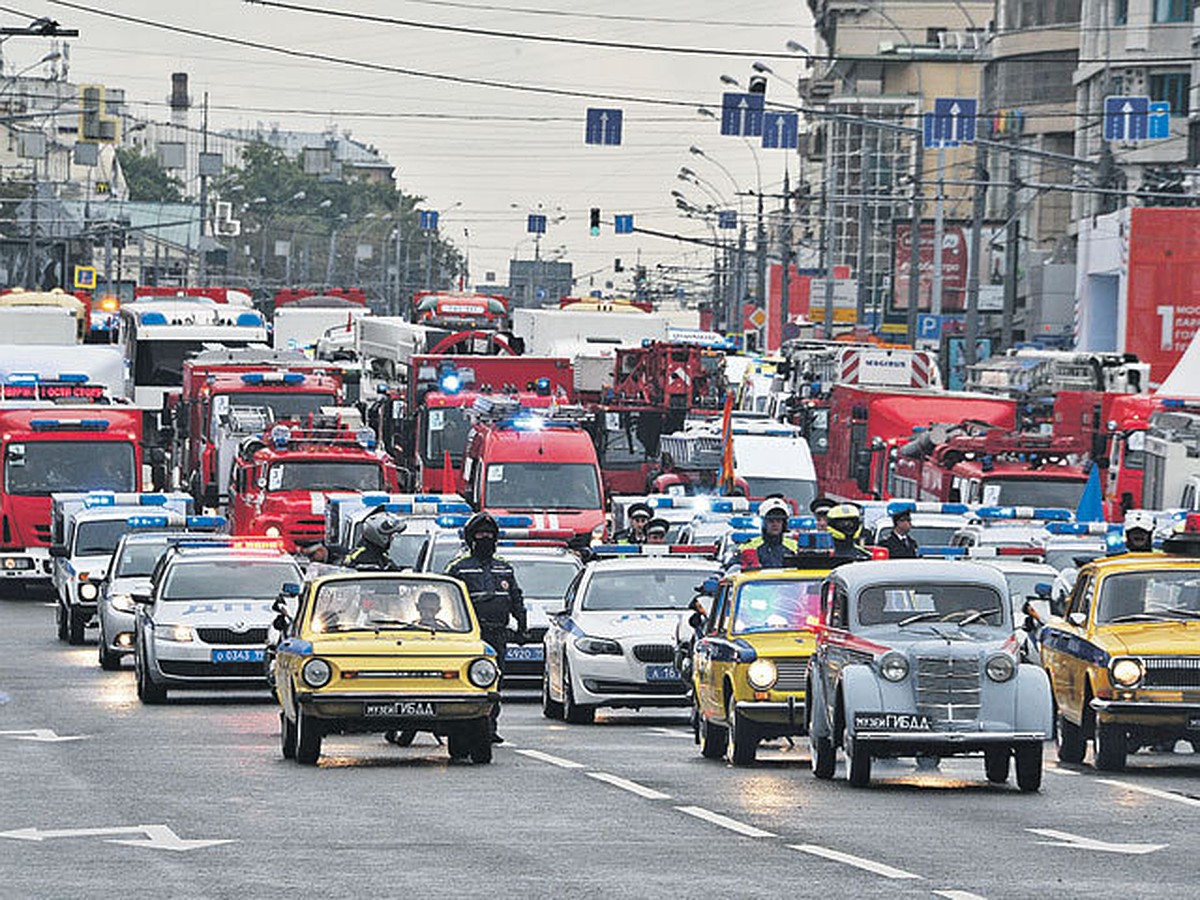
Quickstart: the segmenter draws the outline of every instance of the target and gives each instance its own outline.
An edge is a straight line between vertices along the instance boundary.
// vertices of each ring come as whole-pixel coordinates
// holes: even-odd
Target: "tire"
[[[400,747],[406,747],[411,746],[417,733],[415,729],[403,729],[385,732],[384,738],[390,743]]]
[[[737,715],[736,702],[732,696],[727,699],[726,720],[728,724],[727,757],[734,766],[748,766],[755,762],[759,738],[754,724]]]
[[[84,612],[77,607],[72,606],[68,608],[67,616],[68,644],[76,646],[84,644],[86,616]]]
[[[135,657],[135,677],[137,694],[142,703],[146,705],[158,705],[164,703],[167,698],[167,690],[165,686],[156,684],[150,677],[142,653],[138,652]]]
[[[493,759],[493,744],[491,738],[491,731],[490,720],[486,719],[479,722],[471,739],[468,752],[472,763],[478,765],[490,764]]]
[[[319,722],[306,715],[302,706],[298,706],[296,712],[296,752],[295,757],[298,762],[305,765],[315,765],[320,758],[323,735]]]
[[[1008,779],[1012,752],[1010,748],[1006,747],[985,748],[984,757],[986,778],[994,784],[1005,784]]]
[[[570,673],[564,658],[563,667],[563,692],[564,700],[563,705],[565,721],[572,724],[592,724],[594,720],[595,706],[575,704]]]
[[[280,718],[280,730],[281,752],[284,759],[295,759],[297,750],[297,731],[295,723],[287,717],[282,709],[279,714]]]
[[[108,649],[106,640],[102,634],[99,641],[98,648],[98,658],[100,667],[105,671],[115,671],[120,670],[121,666],[122,654],[112,652]]]
[[[56,604],[56,611],[55,615],[58,640],[64,643],[68,641],[68,622],[67,615],[61,601]]]
[[[833,778],[836,767],[836,751],[830,737],[818,737],[813,735],[810,724],[811,767],[813,774],[817,779],[828,780]]]
[[[468,733],[460,731],[454,731],[447,735],[447,745],[450,758],[457,761],[466,760],[470,754],[470,743],[471,737]]]
[[[870,752],[870,746],[864,742],[856,740],[851,740],[848,731],[843,740],[843,746],[847,748],[847,773],[849,784],[854,787],[862,788],[870,786],[871,777],[872,759]]]
[[[1098,722],[1094,730],[1093,747],[1095,768],[1102,771],[1117,772],[1124,771],[1128,752],[1128,740],[1124,729],[1120,725],[1104,724]]]
[[[1039,791],[1042,779],[1043,760],[1042,745],[1038,743],[1031,743],[1014,747],[1016,778],[1020,792],[1031,793]]]
[[[1078,764],[1082,763],[1086,753],[1087,746],[1083,728],[1072,723],[1060,713],[1057,718],[1056,738],[1057,752],[1057,757],[1060,762],[1072,764]]]
[[[724,759],[728,742],[728,730],[723,726],[717,725],[701,717],[699,725],[700,739],[700,747],[702,756],[708,759]]]
[[[548,670],[543,672],[541,697],[542,703],[542,713],[545,718],[553,720],[562,720],[564,716],[563,702],[552,700],[550,693]]]

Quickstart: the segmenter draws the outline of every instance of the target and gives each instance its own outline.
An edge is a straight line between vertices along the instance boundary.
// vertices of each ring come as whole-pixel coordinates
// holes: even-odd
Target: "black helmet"
[[[362,528],[362,540],[366,543],[385,550],[389,547],[393,536],[404,531],[406,525],[393,515],[385,512],[376,512],[371,514],[364,520]]]
[[[489,514],[482,511],[472,516],[463,529],[463,536],[468,546],[473,548],[477,534],[482,531],[491,531],[498,536],[499,532],[498,522]]]

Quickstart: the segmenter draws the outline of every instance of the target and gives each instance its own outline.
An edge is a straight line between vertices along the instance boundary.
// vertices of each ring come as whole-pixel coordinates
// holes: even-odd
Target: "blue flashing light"
[[[385,511],[390,513],[405,514],[411,514],[413,511],[413,505],[409,503],[390,502],[382,504]]]
[[[1070,521],[1073,517],[1071,511],[1063,508],[1002,507],[994,506],[990,507],[980,507],[975,514],[982,519],[1038,519],[1048,521]]]
[[[918,548],[918,556],[924,557],[966,558],[968,548],[959,546],[928,546]]]
[[[88,509],[115,506],[116,502],[115,496],[111,493],[103,493],[97,492],[88,494],[84,499],[84,507]]]
[[[108,429],[110,424],[107,420],[101,419],[84,419],[80,421],[80,428],[85,430],[104,431]]]
[[[984,519],[1013,519],[1017,516],[1015,509],[1011,507],[980,507],[976,512],[978,517]]]
[[[138,501],[140,506],[167,506],[168,498],[163,494],[144,494],[140,496]]]
[[[1181,409],[1185,407],[1185,400],[1178,398],[1166,398],[1161,401],[1162,407],[1164,409]]]
[[[444,374],[441,378],[439,384],[443,393],[450,394],[457,394],[462,388],[462,380],[460,376],[457,372],[452,370]]]
[[[432,494],[420,494],[413,497],[415,503],[437,503],[442,501],[444,495]]]
[[[372,450],[376,448],[376,436],[373,428],[368,427],[364,427],[356,430],[356,442],[365,449]]]
[[[262,384],[264,380],[264,373],[260,372],[255,372],[251,373],[246,373],[241,376],[242,383],[255,385]]]
[[[637,545],[627,544],[604,544],[592,546],[591,550],[593,555],[641,555],[641,547]]]
[[[964,515],[968,513],[969,509],[968,504],[956,503],[945,503],[941,505],[941,512],[945,514],[958,515]]]
[[[190,529],[217,529],[225,526],[227,522],[225,516],[215,515],[194,515],[185,517],[185,526]]]
[[[653,508],[659,509],[668,508],[674,508],[674,498],[668,497],[658,497],[656,498],[651,498],[647,503]]]
[[[283,449],[288,445],[290,438],[290,429],[284,425],[277,425],[272,428],[270,435],[272,441],[277,449]]]
[[[244,312],[239,314],[236,320],[237,327],[261,327],[263,324],[263,319],[258,313],[250,312]]]
[[[728,521],[729,526],[735,530],[750,529],[757,529],[761,528],[761,521],[755,516],[744,515],[742,516],[733,516]]]
[[[1059,508],[1035,508],[1033,511],[1033,517],[1049,521],[1059,521],[1064,522],[1069,521],[1074,517],[1070,510]]]
[[[529,415],[516,416],[511,420],[510,425],[517,430],[530,431],[542,431],[546,426],[546,421],[540,417]]]
[[[886,511],[889,516],[894,516],[904,511],[913,512],[916,506],[915,501],[909,500],[900,500],[889,503],[886,508]]]
[[[788,521],[788,528],[793,530],[810,531],[816,529],[817,525],[815,517],[811,516],[798,516],[794,517],[790,517]]]
[[[147,311],[140,314],[139,319],[140,324],[144,326],[164,326],[168,324],[168,320],[162,312],[156,311]]]
[[[169,518],[165,515],[134,515],[127,518],[126,523],[129,528],[136,529],[166,528],[169,523]]]
[[[734,503],[730,500],[715,500],[711,502],[711,511],[715,513],[730,513],[734,511]]]
[[[1057,535],[1099,535],[1114,532],[1120,533],[1123,527],[1117,524],[1086,522],[1087,523],[1075,522],[1051,521],[1044,527],[1047,532]]]
[[[81,373],[66,373],[59,373],[58,380],[65,383],[74,383],[78,384],[87,383],[89,379],[87,374]]]
[[[496,521],[500,528],[525,528],[532,527],[534,523],[532,516],[524,515],[509,515],[497,517]]]
[[[469,521],[469,515],[440,515],[434,520],[439,527],[448,529],[461,528]]]
[[[386,494],[362,494],[361,501],[364,506],[372,507],[388,503],[390,500],[390,495]]]
[[[303,384],[306,380],[306,376],[301,373],[287,372],[283,374],[283,382],[286,384]]]
[[[470,505],[464,502],[445,502],[437,504],[437,512],[440,514],[468,514],[472,511]]]
[[[7,379],[8,383],[15,385],[35,385],[39,383],[39,376],[35,373],[11,373]]]
[[[544,396],[548,396],[551,392],[551,386],[550,379],[546,377],[540,377],[536,383],[536,390],[539,395]]]
[[[731,534],[731,539],[734,543],[739,544],[746,543],[759,537],[760,536],[759,532],[753,531],[736,531]]]
[[[833,542],[832,535],[827,532],[821,531],[811,531],[801,533],[796,536],[798,547],[802,550],[831,550],[833,547]]]
[[[33,431],[43,431],[54,430],[60,427],[60,420],[54,419],[35,419],[30,421],[30,426]]]

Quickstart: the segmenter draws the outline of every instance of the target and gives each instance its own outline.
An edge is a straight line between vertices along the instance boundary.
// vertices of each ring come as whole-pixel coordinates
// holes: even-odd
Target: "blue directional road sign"
[[[941,316],[934,314],[919,314],[917,321],[917,335],[918,339],[927,340],[940,340],[942,328],[942,320]]]
[[[438,221],[439,215],[438,211],[430,210],[419,210],[419,229],[423,231],[436,231],[438,228]]]
[[[614,108],[588,108],[587,113],[585,139],[586,144],[605,145],[620,145],[622,140],[623,110]]]
[[[758,93],[724,93],[722,99],[721,134],[735,136],[762,136],[765,95]]]
[[[941,146],[941,143],[937,136],[937,122],[934,113],[927,112],[922,115],[923,139],[923,146],[927,149]]]
[[[798,114],[792,113],[764,112],[762,126],[762,146],[767,149],[796,149],[798,140]]]
[[[720,229],[736,229],[738,225],[736,210],[720,210],[717,215],[717,227]]]
[[[934,109],[935,129],[935,138],[941,142],[940,146],[954,146],[975,141],[976,133],[977,101],[972,98],[940,97],[935,99]]]
[[[634,232],[634,218],[632,214],[618,215],[614,216],[614,232],[617,234],[629,234]]]
[[[1149,132],[1150,99],[1145,96],[1111,96],[1105,98],[1103,130],[1104,139],[1111,141],[1137,141],[1147,139]]]
[[[1149,106],[1148,125],[1148,140],[1161,140],[1170,138],[1170,104],[1166,102],[1151,102]]]
[[[539,214],[529,214],[527,224],[527,232],[533,234],[545,234],[547,227],[547,216]]]

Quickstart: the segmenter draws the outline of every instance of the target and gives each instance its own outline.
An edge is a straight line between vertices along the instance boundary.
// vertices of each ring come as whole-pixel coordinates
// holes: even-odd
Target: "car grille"
[[[246,631],[235,631],[229,628],[213,627],[197,627],[196,632],[199,639],[205,643],[223,645],[264,645],[267,639],[268,629],[264,627],[260,628],[252,628]]]
[[[325,523],[323,518],[300,518],[291,521],[286,529],[287,536],[295,542],[305,543],[324,540],[325,534]]]
[[[979,659],[974,657],[917,656],[917,709],[935,720],[951,722],[976,720],[980,706]]]
[[[777,679],[773,689],[777,691],[806,691],[809,657],[789,657],[787,658],[776,658],[772,660],[775,664],[777,673]]]
[[[1144,659],[1145,671],[1143,686],[1147,688],[1189,690],[1200,689],[1200,657],[1151,657]]]
[[[651,663],[673,663],[675,656],[675,647],[667,644],[645,644],[635,646],[632,651],[636,659],[642,662]]]
[[[266,671],[263,662],[222,663],[218,665],[213,663],[170,660],[161,660],[157,663],[164,674],[182,677],[219,680],[228,678],[241,679],[265,679]]]

